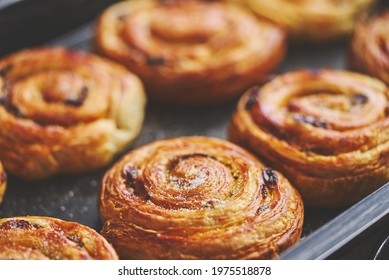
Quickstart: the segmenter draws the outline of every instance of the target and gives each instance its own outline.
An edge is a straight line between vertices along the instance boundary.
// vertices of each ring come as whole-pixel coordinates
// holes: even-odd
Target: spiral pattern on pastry
[[[94,230],[86,226],[73,222],[69,222],[54,218],[48,217],[30,216],[0,219],[0,259],[5,260],[45,260],[49,259],[58,260],[85,260],[89,259],[110,260],[117,260],[118,258],[116,253],[110,244],[99,234]]]
[[[252,88],[240,100],[229,128],[229,136],[232,141],[238,143],[254,152],[285,175],[299,191],[306,205],[320,207],[344,206],[354,203],[384,184],[389,180],[389,99],[388,88],[380,81],[360,74],[337,70],[324,69],[317,71],[299,70],[282,75],[262,86]]]
[[[1,204],[4,194],[4,193],[6,189],[6,181],[7,177],[4,170],[2,165],[0,161],[0,204]]]
[[[59,48],[43,48],[20,51],[0,60],[0,158],[8,171],[29,180],[42,179],[58,173],[77,173],[99,168],[105,165],[138,135],[143,121],[145,102],[145,97],[140,80],[120,65],[87,53]]]
[[[363,21],[358,24],[354,32],[351,44],[350,50],[349,63],[352,69],[364,73],[368,74],[381,80],[389,85],[389,11],[385,11],[368,20]]]
[[[242,4],[250,9],[259,16],[281,25],[288,30],[289,35],[294,42],[314,42],[319,43],[343,37],[349,35],[353,32],[356,23],[359,19],[364,17],[377,0],[270,0],[226,0]]]
[[[185,137],[155,142],[132,151],[128,154],[107,172],[103,179],[100,203],[100,211],[104,224],[102,234],[114,246],[121,258],[130,259],[253,259],[274,258],[282,251],[298,241],[301,233],[303,218],[303,203],[297,192],[281,174],[264,166],[253,156],[241,148],[226,141],[204,137]]]
[[[190,105],[206,105],[228,100],[238,95],[257,82],[276,67],[284,56],[285,48],[285,36],[283,30],[271,23],[259,20],[252,14],[232,4],[191,0],[187,1],[181,0],[166,1],[150,0],[133,0],[114,4],[101,15],[97,27],[96,46],[99,52],[125,65],[143,80],[148,94],[151,98],[160,102]]]

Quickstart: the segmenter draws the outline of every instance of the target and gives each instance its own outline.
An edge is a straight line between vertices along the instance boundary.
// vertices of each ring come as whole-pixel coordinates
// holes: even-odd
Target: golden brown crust
[[[84,260],[89,259],[114,260],[118,259],[116,252],[106,240],[94,230],[86,226],[73,222],[68,222],[53,218],[47,217],[31,216],[0,219],[0,259],[34,260],[41,259],[70,260]]]
[[[2,165],[0,161],[0,202],[1,204],[6,188],[6,181],[7,177]]]
[[[263,166],[256,158],[241,148],[229,142],[217,139],[204,137],[185,137],[158,141],[132,151],[124,157],[106,173],[103,179],[100,203],[100,211],[104,224],[102,233],[114,246],[121,258],[130,259],[255,259],[274,258],[281,252],[298,241],[301,233],[303,220],[303,203],[297,192],[281,174]]]
[[[357,21],[364,16],[374,4],[377,0],[342,0],[338,1],[330,0],[240,0],[227,0],[230,2],[236,2],[245,5],[262,18],[267,19],[283,26],[287,29],[292,40],[296,42],[314,42],[318,43],[343,37],[351,34]]]
[[[359,200],[385,183],[389,180],[389,133],[388,88],[379,81],[363,75],[350,72],[325,69],[318,71],[310,71],[300,70],[280,76],[261,87],[254,88],[246,93],[240,100],[229,128],[229,136],[231,140],[253,151],[283,173],[296,187],[302,196],[306,205],[318,207],[349,205]]]
[[[349,63],[352,69],[368,74],[381,80],[388,84],[389,84],[389,37],[388,33],[389,23],[389,11],[385,11],[368,20],[360,22],[357,26],[355,30],[351,44],[349,60]]]
[[[101,15],[96,30],[96,46],[99,52],[123,64],[141,77],[151,98],[161,102],[192,105],[204,105],[229,100],[260,80],[277,66],[283,57],[285,50],[285,36],[283,31],[273,24],[257,19],[247,11],[228,3],[215,3],[196,1],[181,1],[133,0],[114,4]]]
[[[87,53],[59,48],[43,48],[20,51],[0,60],[0,129],[0,157],[7,171],[29,180],[42,179],[58,173],[77,173],[96,169],[105,165],[138,135],[143,121],[145,97],[140,80],[120,65]]]

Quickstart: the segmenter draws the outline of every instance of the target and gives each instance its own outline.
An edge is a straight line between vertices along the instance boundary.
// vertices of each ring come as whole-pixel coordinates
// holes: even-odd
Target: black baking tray
[[[389,184],[351,208],[324,209],[306,208],[302,239],[300,243],[281,255],[280,259],[373,259],[389,234]],[[43,45],[57,45],[92,51],[94,20],[101,10],[114,1],[80,0],[42,0],[38,1],[32,0],[8,0],[4,2],[0,2],[0,40],[6,44],[0,44],[0,56],[22,48]],[[0,217],[6,217],[26,215],[36,215],[51,216],[87,225],[99,231],[102,225],[99,216],[97,205],[101,179],[104,173],[108,167],[94,172],[73,176],[60,176],[40,182],[29,183],[10,176],[3,203],[0,207]],[[141,133],[134,143],[128,147],[127,151],[159,139],[191,135],[204,135],[226,139],[227,126],[236,105],[236,101],[206,108],[189,108],[164,106],[156,104],[148,104],[145,122]],[[281,73],[298,68],[317,68],[321,67],[344,68],[348,45],[347,40],[323,46],[302,46],[290,48],[285,60],[276,72]],[[385,248],[381,249],[385,253]]]
[[[33,44],[39,44],[43,43],[49,38],[67,31],[95,18],[97,12],[116,1],[110,0],[0,0],[0,55],[13,51],[16,49],[29,46]]]

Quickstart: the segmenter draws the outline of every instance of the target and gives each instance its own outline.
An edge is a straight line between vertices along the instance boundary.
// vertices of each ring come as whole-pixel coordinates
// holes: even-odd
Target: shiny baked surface
[[[370,9],[377,1],[375,0],[341,0],[339,1],[329,0],[233,0],[226,0],[229,2],[233,2],[241,4],[247,7],[259,16],[267,19],[279,24],[288,30],[289,35],[294,42],[314,42],[319,43],[344,37],[351,34],[358,20],[364,17],[368,13]]]
[[[97,24],[95,44],[100,53],[121,63],[141,77],[151,98],[160,102],[193,105],[201,105],[212,104],[228,100],[240,94],[250,86],[260,80],[277,66],[283,58],[285,50],[285,34],[280,28],[268,22],[259,20],[249,12],[230,3],[199,1],[179,1],[136,0],[134,1],[125,1],[115,4],[102,13]]]
[[[388,88],[381,81],[359,74],[338,70],[323,69],[317,71],[299,70],[279,76],[262,86],[251,89],[240,100],[229,127],[229,139],[251,150],[285,175],[300,192],[306,205],[320,207],[346,206],[354,203],[384,184],[389,180],[389,135]]]
[[[121,258],[127,259],[256,259],[273,258],[299,240],[303,221],[303,206],[300,196],[284,177],[279,173],[262,165],[256,158],[241,148],[227,141],[205,137],[185,137],[173,139],[157,141],[134,150],[125,156],[106,173],[103,179],[100,200],[100,211],[104,224],[102,234],[114,246]]]
[[[87,259],[114,260],[118,259],[116,253],[106,240],[94,230],[90,228],[74,222],[67,222],[56,218],[33,216],[26,216],[22,217],[17,217],[0,219],[0,259],[5,260],[45,260],[49,259],[58,260],[85,260]]]
[[[96,169],[105,165],[138,135],[143,121],[145,102],[145,97],[140,80],[121,66],[115,63],[84,52],[59,48],[41,48],[24,50],[10,55],[0,60],[0,97],[0,157],[7,171],[29,180],[43,179],[58,173],[78,173]]]
[[[377,78],[383,81],[387,84],[389,83],[389,32],[389,13],[387,10],[378,14],[367,20],[360,22],[355,29],[350,48],[349,64],[352,69],[362,72]]]

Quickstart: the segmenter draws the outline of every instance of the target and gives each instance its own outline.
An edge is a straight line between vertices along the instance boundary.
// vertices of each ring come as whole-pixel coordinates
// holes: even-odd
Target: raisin
[[[34,227],[30,222],[23,220],[9,220],[0,225],[0,229],[4,230],[19,229],[26,230],[30,230],[34,229]]]
[[[149,66],[160,66],[166,64],[166,59],[164,57],[160,56],[153,56],[155,57],[150,56],[148,57],[146,57],[146,64]]]
[[[82,87],[76,98],[70,98],[65,100],[64,102],[66,105],[73,106],[77,107],[82,106],[86,99],[88,95],[89,90],[88,87],[84,86],[85,87]]]
[[[368,98],[366,95],[359,93],[357,93],[351,96],[351,103],[353,106],[358,105],[362,105],[367,103],[369,99]]]
[[[270,189],[274,189],[276,186],[278,182],[278,177],[274,170],[273,170],[269,168],[264,168],[263,171],[263,177],[266,187]]]
[[[329,125],[323,120],[317,119],[311,116],[306,116],[298,114],[297,113],[294,117],[294,120],[299,123],[306,123],[311,125],[315,127],[319,127],[321,128],[328,129],[329,127]]]
[[[251,110],[252,107],[256,104],[258,95],[259,93],[259,88],[260,87],[256,86],[250,89],[251,94],[247,101],[245,105],[245,109],[247,110]]]

